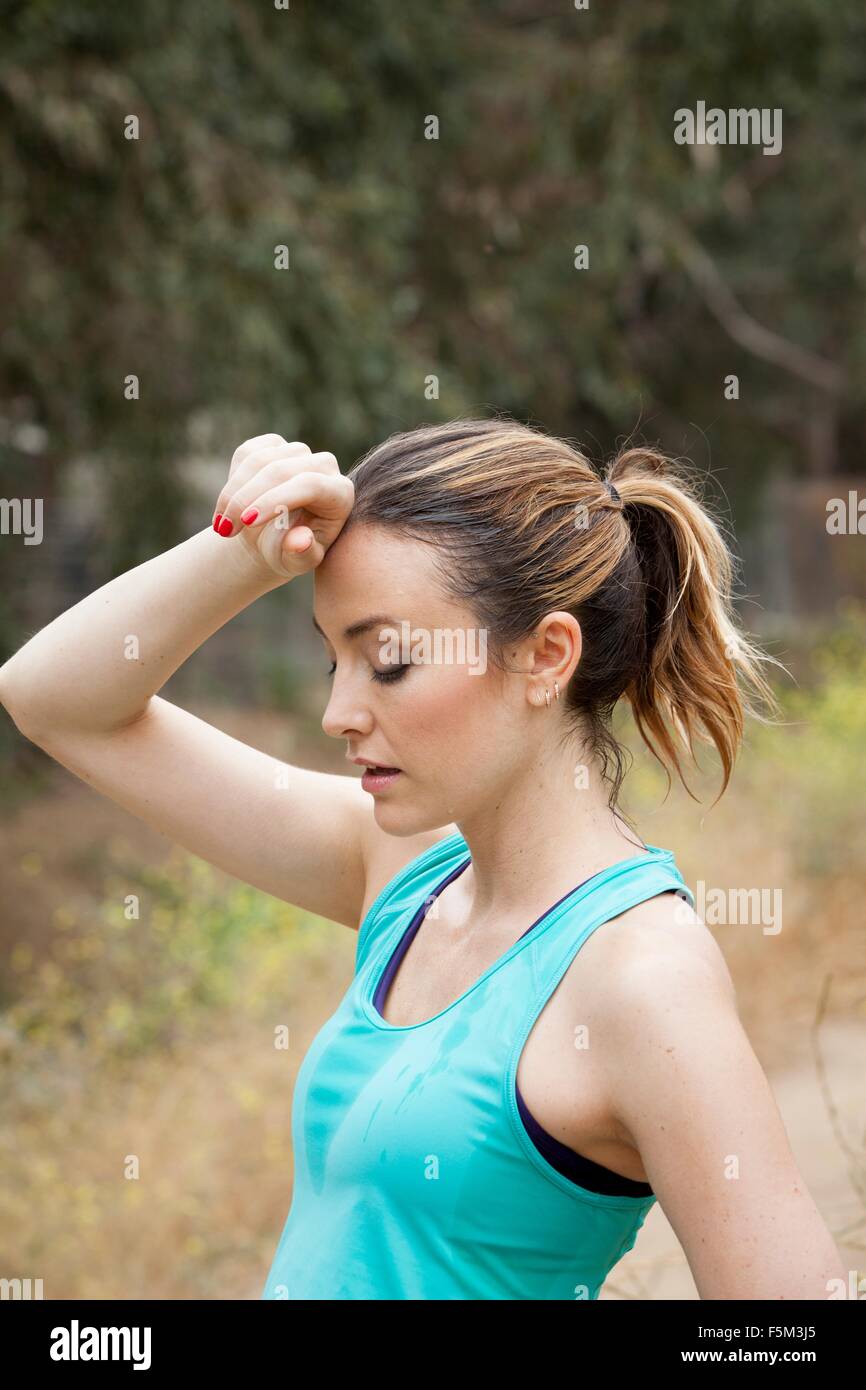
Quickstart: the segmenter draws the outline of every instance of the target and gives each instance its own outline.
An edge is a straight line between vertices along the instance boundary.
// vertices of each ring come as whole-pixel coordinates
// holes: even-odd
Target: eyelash
[[[371,679],[379,683],[390,683],[399,680],[408,668],[408,664],[398,666],[388,671],[383,672],[377,671],[374,667],[371,673]],[[327,674],[330,678],[335,673],[336,667],[335,661],[328,669]]]

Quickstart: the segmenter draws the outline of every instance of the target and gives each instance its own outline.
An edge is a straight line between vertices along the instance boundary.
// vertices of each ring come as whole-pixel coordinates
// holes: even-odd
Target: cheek
[[[465,667],[443,665],[420,667],[408,677],[414,683],[411,692],[407,688],[405,703],[400,710],[401,739],[405,737],[408,748],[436,748],[442,756],[454,761],[472,755],[477,758],[498,747],[505,715],[501,694],[496,691],[489,671],[479,675],[469,675]]]

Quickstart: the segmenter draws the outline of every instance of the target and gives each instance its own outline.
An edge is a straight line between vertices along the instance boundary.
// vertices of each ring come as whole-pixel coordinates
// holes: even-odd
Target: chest
[[[560,981],[537,1014],[521,1051],[516,1072],[517,1088],[533,1116],[545,1130],[578,1153],[635,1180],[646,1180],[639,1156],[612,1114],[604,1063],[590,1005],[602,986],[604,966],[603,942],[590,938],[573,958]],[[472,989],[478,980],[504,956],[520,933],[482,937],[441,920],[425,921],[398,960],[392,955],[387,991],[379,990],[378,1011],[388,1023],[404,1028],[432,1018]],[[507,972],[513,963],[506,961],[500,969]]]

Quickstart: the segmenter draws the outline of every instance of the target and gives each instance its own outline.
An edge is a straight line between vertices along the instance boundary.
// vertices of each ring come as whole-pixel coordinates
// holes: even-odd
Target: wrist
[[[242,536],[221,537],[216,534],[211,526],[201,534],[209,538],[207,543],[216,563],[225,568],[223,572],[231,575],[252,598],[288,583],[292,575],[280,575],[270,568],[258,552],[251,549]]]

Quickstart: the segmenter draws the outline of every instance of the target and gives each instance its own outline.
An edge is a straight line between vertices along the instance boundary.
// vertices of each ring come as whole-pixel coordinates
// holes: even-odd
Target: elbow
[[[40,744],[41,739],[39,734],[33,726],[31,721],[20,711],[16,707],[12,706],[4,696],[0,695],[0,701],[4,706],[7,713],[20,734],[29,741],[35,744]]]
[[[0,702],[20,733],[30,741],[38,744],[40,740],[32,719],[28,713],[29,702],[26,693],[16,688],[15,680],[10,679],[8,668],[10,663],[6,662],[0,669]]]
[[[40,747],[46,748],[46,740],[54,744],[59,737],[67,733],[112,733],[137,722],[150,712],[151,697],[139,708],[110,720],[106,716],[100,717],[100,704],[92,695],[76,695],[74,699],[46,698],[35,691],[33,683],[22,680],[8,669],[11,663],[7,662],[0,669],[0,701],[22,735]]]

